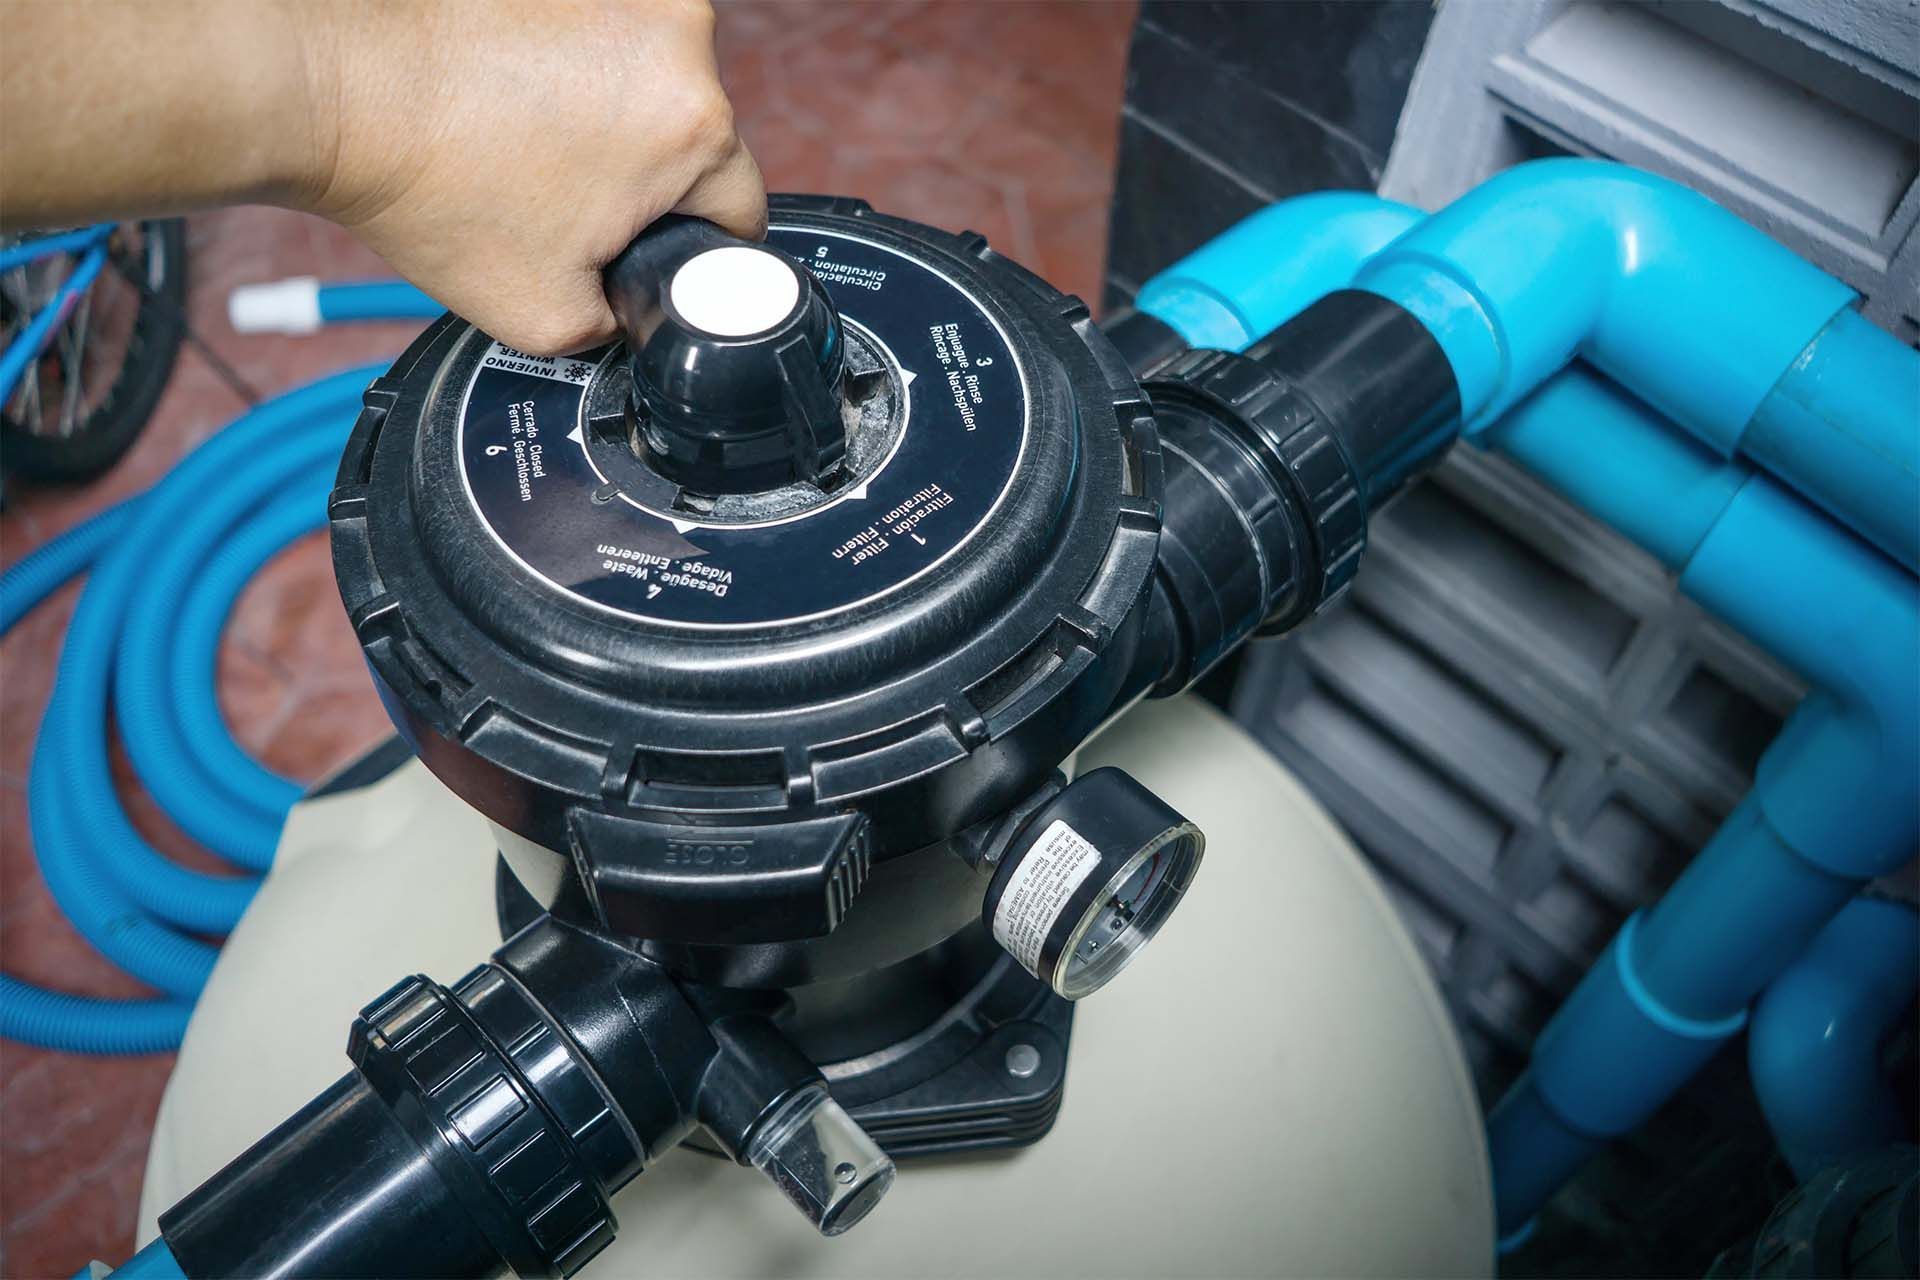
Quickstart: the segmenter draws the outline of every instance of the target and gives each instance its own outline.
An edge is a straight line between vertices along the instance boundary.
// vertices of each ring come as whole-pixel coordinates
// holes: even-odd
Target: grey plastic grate
[[[1428,209],[1441,206],[1496,172],[1544,150],[1607,156],[1660,173],[1702,191],[1865,295],[1867,316],[1910,343],[1920,335],[1920,7],[1907,0],[1665,0],[1654,3],[1599,3],[1592,0],[1468,0],[1441,4],[1413,81],[1380,186],[1382,193]]]
[[[1382,871],[1463,1028],[1484,1093],[1502,1086],[1544,1020],[1633,909],[1659,895],[1748,787],[1752,765],[1802,692],[1791,677],[1674,592],[1668,575],[1648,557],[1499,460],[1465,449],[1431,482],[1413,491],[1376,521],[1368,562],[1349,601],[1303,630],[1253,652],[1236,691],[1233,711],[1311,786]]]

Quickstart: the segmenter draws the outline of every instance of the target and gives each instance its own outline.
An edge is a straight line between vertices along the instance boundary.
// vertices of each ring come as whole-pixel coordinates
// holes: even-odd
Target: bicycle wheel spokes
[[[98,290],[97,286],[81,297],[72,320],[61,328],[58,344],[63,391],[58,433],[63,437],[70,437],[78,427],[84,403],[85,358],[94,298]]]
[[[34,435],[67,438],[79,431],[107,392],[93,389],[110,385],[112,378],[94,379],[89,373],[109,372],[128,354],[141,301],[136,288],[113,272],[95,271],[93,279],[71,299],[62,299],[63,288],[90,258],[92,249],[108,250],[104,237],[94,236],[78,261],[63,255],[42,255],[0,275],[0,345],[10,354],[13,343],[34,341],[33,323],[48,307],[66,305],[69,314],[43,335],[39,348],[18,372],[18,383],[4,405],[7,417]],[[130,224],[115,235],[112,252],[141,258],[144,238],[138,224]]]

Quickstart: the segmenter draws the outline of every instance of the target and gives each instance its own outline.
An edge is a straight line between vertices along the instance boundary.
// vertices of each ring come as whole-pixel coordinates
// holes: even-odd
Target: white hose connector
[[[229,292],[228,316],[231,327],[238,333],[271,333],[312,334],[322,326],[319,298],[320,283],[315,277],[298,277],[238,286]]]

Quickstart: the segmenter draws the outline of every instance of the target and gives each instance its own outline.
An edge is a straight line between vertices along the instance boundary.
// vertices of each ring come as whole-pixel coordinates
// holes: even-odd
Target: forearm
[[[602,290],[601,270],[649,223],[669,211],[707,218],[742,236],[764,232],[767,202],[758,169],[736,131],[715,63],[712,8],[702,0],[167,0],[0,0],[7,66],[0,76],[0,231],[173,213],[238,202],[272,202],[319,214],[346,226],[416,285],[499,339],[540,355],[576,351],[614,336],[617,327]]]
[[[158,2],[12,0],[0,5],[0,25],[13,52],[0,83],[0,228],[15,230],[124,216],[169,213],[237,201],[306,204],[328,181],[332,140],[325,127],[334,107],[321,99],[334,89],[314,63],[328,52],[292,8],[274,0],[164,0]]]

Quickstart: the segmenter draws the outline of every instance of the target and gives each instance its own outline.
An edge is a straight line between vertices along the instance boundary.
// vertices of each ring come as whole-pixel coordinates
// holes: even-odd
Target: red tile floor
[[[857,194],[881,209],[952,229],[973,229],[1062,288],[1098,299],[1131,2],[898,3],[726,4],[720,18],[721,63],[743,130],[773,189]],[[129,1253],[145,1149],[171,1058],[93,1059],[56,1055],[0,1041],[0,1276],[68,1276],[90,1258],[122,1259]],[[243,597],[220,656],[221,697],[239,738],[274,768],[310,781],[350,758],[388,732],[333,590],[325,548],[316,535],[277,560]],[[240,337],[225,325],[224,298],[233,284],[292,275],[347,278],[387,275],[376,258],[331,226],[299,215],[248,207],[190,220],[191,318],[204,338],[253,385],[272,393],[350,364],[396,354],[411,334],[406,325],[343,329],[308,338]],[[75,592],[68,587],[0,643],[0,967],[9,975],[67,990],[109,996],[137,995],[139,987],[93,954],[52,907],[33,863],[24,792],[30,753]],[[144,487],[242,407],[205,361],[187,348],[149,428],[128,459],[100,482],[76,492],[12,492],[0,525],[0,563],[8,564],[102,506]],[[160,848],[192,864],[207,862],[144,798],[121,760],[117,778],[135,824]]]

